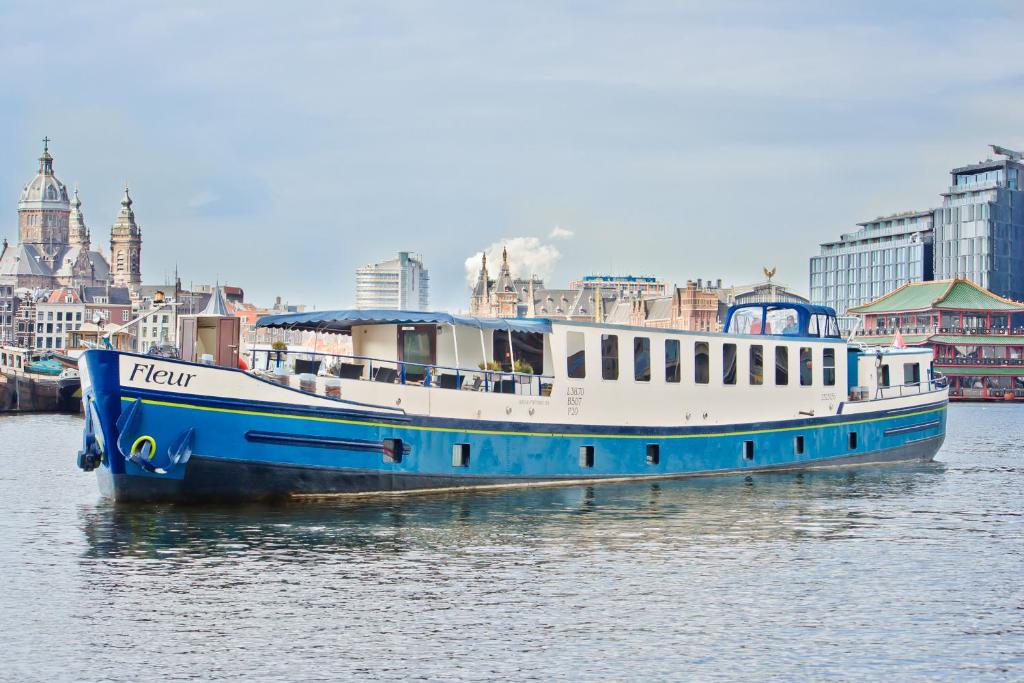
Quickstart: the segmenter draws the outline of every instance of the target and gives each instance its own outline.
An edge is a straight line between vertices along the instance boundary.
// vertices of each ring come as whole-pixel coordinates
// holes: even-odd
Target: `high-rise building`
[[[868,303],[907,283],[965,278],[1001,297],[1024,301],[1024,154],[992,144],[992,150],[1000,159],[991,159],[951,169],[951,186],[942,194],[943,204],[937,209],[901,213],[860,224],[860,231],[841,236],[839,241],[821,243],[819,255],[810,259],[810,289],[812,303],[831,306],[842,316],[851,307]]]
[[[420,256],[411,256],[409,252],[399,252],[396,258],[380,263],[363,266],[356,270],[356,307],[362,309],[427,310],[429,306],[429,276]]]
[[[881,217],[859,224],[859,230],[841,236],[839,241],[821,243],[819,255],[810,259],[810,294],[812,303],[833,307],[839,316],[845,316],[848,308],[871,301],[908,282],[919,282],[933,278],[932,249],[933,210],[907,212]]]
[[[943,194],[943,204],[935,213],[935,253],[934,270],[936,279],[965,278],[998,295],[1016,300],[1024,300],[1024,164],[1021,153],[993,145],[992,149],[1001,159],[984,161],[952,169],[950,187]]]

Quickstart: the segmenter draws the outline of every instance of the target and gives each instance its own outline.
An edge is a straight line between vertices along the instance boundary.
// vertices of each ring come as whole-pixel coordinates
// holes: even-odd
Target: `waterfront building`
[[[15,318],[16,318],[19,299],[15,294],[15,289],[13,284],[7,283],[0,281],[0,346],[7,346],[14,345],[15,341]]]
[[[954,400],[1024,400],[1024,303],[999,296],[966,279],[952,279],[921,283],[909,283],[869,303],[851,308],[849,312],[863,320],[863,332],[856,339],[868,344],[886,346],[896,342],[897,334],[905,345],[929,347],[934,351],[934,368],[950,379],[950,398]]]
[[[931,280],[933,276],[933,210],[905,212],[881,217],[858,224],[859,230],[841,236],[839,240],[820,244],[820,255],[810,259],[810,299],[815,304],[828,306],[836,310],[842,326],[848,308],[872,301],[906,283]],[[849,321],[843,327],[849,328]]]
[[[570,282],[569,288],[574,290],[599,288],[617,290],[623,294],[638,298],[650,296],[662,296],[668,293],[668,287],[667,283],[652,276],[595,274],[586,276]]]
[[[1017,300],[1024,300],[1024,165],[1021,153],[992,145],[992,149],[1001,159],[992,159],[952,169],[950,187],[943,194],[943,204],[935,213],[935,246],[934,265],[935,277],[940,279],[966,278],[999,295]]]
[[[52,291],[46,299],[36,304],[36,324],[34,348],[39,349],[63,351],[67,349],[67,333],[79,330],[84,322],[88,321],[86,307],[78,291],[70,287],[63,287]]]
[[[429,274],[420,257],[403,251],[398,253],[396,258],[383,262],[360,267],[356,271],[356,307],[362,309],[376,309],[427,310],[429,306]]]
[[[721,329],[721,319],[719,315],[719,289],[690,280],[685,287],[673,287],[672,294],[639,299],[630,302],[629,324],[636,326],[682,330],[705,331],[717,331]]]
[[[5,239],[0,250],[0,280],[19,288],[40,288],[48,290],[63,286],[95,285],[105,283],[109,275],[109,265],[103,255],[92,248],[90,237],[81,209],[81,201],[76,188],[73,199],[69,197],[66,186],[55,176],[53,161],[48,149],[48,139],[44,139],[44,148],[37,173],[23,188],[17,205],[18,221],[18,243],[12,247]]]

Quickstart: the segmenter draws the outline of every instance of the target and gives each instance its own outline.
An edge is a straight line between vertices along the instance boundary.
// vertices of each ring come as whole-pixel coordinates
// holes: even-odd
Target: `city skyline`
[[[805,290],[808,258],[828,236],[849,232],[864,218],[935,204],[935,180],[954,165],[984,158],[989,142],[1024,148],[1016,113],[1024,103],[1024,68],[1007,58],[1021,42],[1022,9],[1012,3],[990,2],[964,7],[949,3],[818,8],[815,4],[684,6],[654,3],[583,8],[379,5],[373,12],[324,4],[315,23],[272,6],[228,5],[142,9],[119,3],[44,16],[26,3],[0,8],[5,69],[1,182],[10,200],[0,236],[16,241],[15,203],[47,135],[67,186],[80,182],[92,229],[106,232],[113,220],[106,207],[128,181],[145,217],[144,281],[154,283],[180,263],[188,280],[242,282],[252,300],[269,302],[277,294],[322,308],[354,305],[353,270],[400,250],[419,252],[432,273],[432,308],[453,309],[466,305],[466,259],[494,244],[523,240],[548,254],[546,279],[559,284],[593,271],[654,274],[671,282],[710,276],[749,283],[767,262],[779,266],[779,280]]]

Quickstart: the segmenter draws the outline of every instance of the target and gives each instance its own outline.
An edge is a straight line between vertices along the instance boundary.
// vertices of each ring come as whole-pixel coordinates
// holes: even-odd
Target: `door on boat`
[[[420,381],[424,379],[426,372],[425,365],[436,365],[436,327],[432,325],[401,325],[399,329],[398,344],[399,360],[412,365],[405,365],[405,380],[410,381]]]

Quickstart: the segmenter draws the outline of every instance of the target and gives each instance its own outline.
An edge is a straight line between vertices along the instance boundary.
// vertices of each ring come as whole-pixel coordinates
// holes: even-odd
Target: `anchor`
[[[155,438],[148,435],[140,435],[133,438],[142,412],[142,400],[136,399],[130,402],[119,418],[117,424],[119,435],[117,444],[119,452],[128,460],[149,472],[163,475],[180,465],[187,463],[192,454],[194,439],[194,428],[188,428],[176,436],[163,454],[159,453]]]
[[[103,457],[103,450],[96,436],[92,405],[91,396],[83,401],[84,420],[83,441],[82,449],[77,453],[77,464],[80,469],[87,472],[94,470],[101,464]]]

